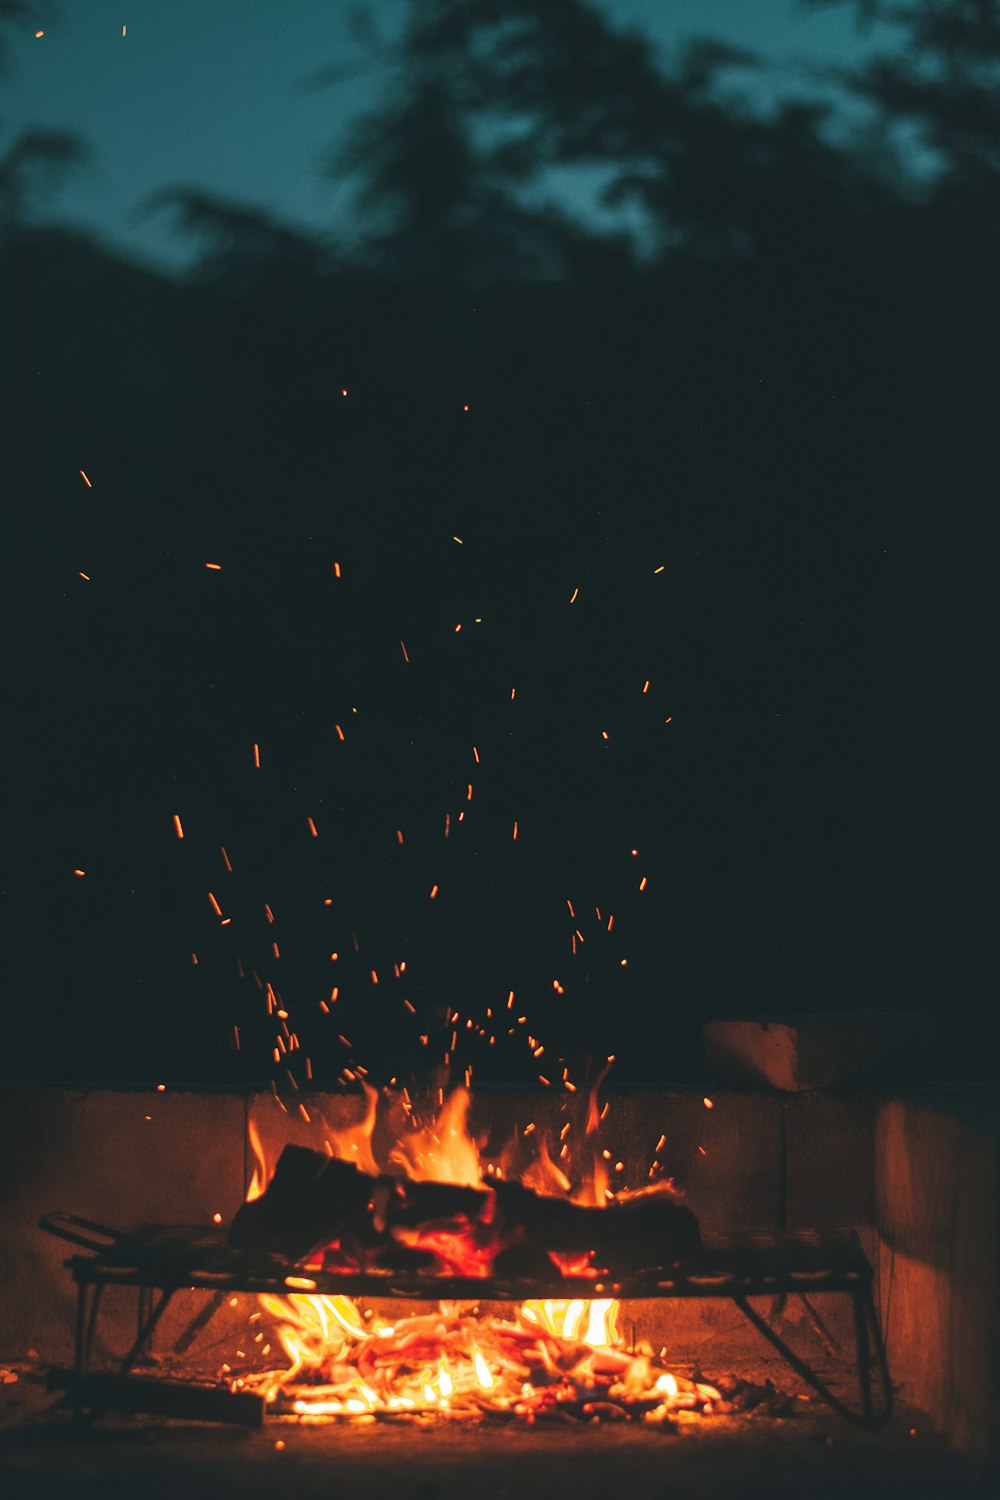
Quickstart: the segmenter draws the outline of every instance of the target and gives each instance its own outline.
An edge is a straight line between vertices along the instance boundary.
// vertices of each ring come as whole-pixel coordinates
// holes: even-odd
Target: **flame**
[[[649,1358],[625,1352],[618,1325],[619,1303],[612,1298],[525,1301],[511,1319],[483,1316],[464,1304],[442,1304],[438,1313],[405,1316],[388,1325],[363,1314],[348,1296],[309,1293],[309,1276],[288,1275],[285,1296],[260,1295],[261,1308],[274,1322],[288,1368],[248,1375],[282,1411],[312,1421],[383,1411],[457,1412],[468,1415],[487,1409],[529,1416],[557,1411],[561,1403],[614,1402],[620,1403],[623,1415],[658,1421],[679,1408],[709,1412],[719,1392],[656,1367]],[[552,1157],[541,1132],[534,1133],[537,1154],[526,1171],[515,1172],[513,1147],[484,1171],[479,1146],[469,1130],[469,1090],[456,1088],[427,1123],[410,1120],[390,1152],[389,1163],[408,1177],[480,1188],[489,1187],[489,1177],[514,1176],[538,1193],[603,1207],[610,1197],[606,1159],[599,1147],[598,1079],[588,1100],[581,1150],[571,1149],[568,1124],[561,1133],[560,1156],[577,1177],[576,1186]],[[460,1216],[399,1234],[400,1240],[434,1251],[440,1267],[462,1274],[488,1276],[501,1241],[492,1217],[493,1193],[476,1221]],[[365,1084],[363,1117],[351,1126],[333,1129],[323,1121],[325,1151],[376,1177],[381,1172],[372,1148],[379,1099],[375,1089]],[[247,1134],[254,1164],[247,1196],[249,1201],[261,1195],[270,1173],[257,1123],[250,1117]],[[595,1275],[587,1257],[551,1256],[565,1274]]]
[[[270,1174],[256,1123],[251,1112],[248,1121],[248,1141],[253,1157],[254,1164],[250,1182],[247,1190],[246,1201],[254,1201],[263,1193]]]
[[[594,1349],[616,1348],[620,1342],[617,1320],[620,1305],[615,1299],[528,1300],[520,1309],[520,1316],[541,1328],[553,1337],[575,1340]]]
[[[393,1148],[389,1158],[390,1165],[400,1166],[407,1176],[415,1180],[431,1180],[462,1186],[480,1187],[484,1179],[478,1145],[468,1132],[468,1114],[472,1098],[465,1088],[457,1088],[445,1101],[435,1121],[402,1136]]]

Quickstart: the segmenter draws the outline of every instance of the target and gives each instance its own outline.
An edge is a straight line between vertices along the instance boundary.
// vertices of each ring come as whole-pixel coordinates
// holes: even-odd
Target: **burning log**
[[[656,1190],[598,1209],[538,1194],[519,1184],[496,1180],[480,1188],[362,1173],[353,1164],[291,1145],[283,1151],[266,1192],[241,1207],[230,1226],[229,1241],[236,1247],[278,1254],[295,1263],[322,1253],[326,1269],[416,1269],[485,1277],[491,1275],[551,1277],[553,1262],[574,1274],[630,1274],[644,1268],[665,1266],[697,1252],[700,1242],[696,1219],[667,1189]]]

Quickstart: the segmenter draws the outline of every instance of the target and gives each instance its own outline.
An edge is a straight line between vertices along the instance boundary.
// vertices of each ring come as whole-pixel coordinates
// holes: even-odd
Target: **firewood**
[[[291,1145],[284,1150],[265,1193],[240,1208],[230,1228],[229,1242],[237,1247],[279,1254],[295,1263],[328,1246],[338,1247],[334,1262],[339,1269],[427,1265],[430,1257],[422,1253],[465,1238],[478,1265],[490,1263],[504,1274],[540,1274],[550,1254],[584,1257],[591,1252],[595,1269],[617,1275],[670,1263],[694,1253],[700,1244],[696,1219],[669,1193],[648,1194],[601,1209],[579,1206],[565,1199],[543,1197],[518,1184],[498,1181],[483,1189],[387,1176],[369,1177],[351,1164]]]

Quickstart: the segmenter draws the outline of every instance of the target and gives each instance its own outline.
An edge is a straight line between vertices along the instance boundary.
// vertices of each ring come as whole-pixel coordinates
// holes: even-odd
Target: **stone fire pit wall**
[[[742,1230],[855,1225],[874,1266],[893,1376],[902,1394],[961,1446],[979,1458],[998,1452],[994,1386],[997,1334],[997,1194],[995,1101],[968,1092],[907,1102],[866,1093],[713,1092],[710,1110],[699,1092],[638,1090],[611,1096],[604,1143],[624,1168],[616,1177],[634,1187],[644,1184],[660,1135],[667,1136],[661,1159],[707,1230]],[[0,1361],[23,1359],[30,1349],[53,1364],[70,1361],[75,1293],[63,1263],[71,1248],[36,1229],[39,1215],[58,1208],[127,1229],[144,1222],[228,1222],[245,1194],[251,1163],[246,1127],[252,1116],[266,1146],[321,1143],[320,1113],[336,1128],[359,1118],[362,1100],[340,1094],[301,1095],[314,1124],[280,1110],[269,1093],[0,1086],[0,1137],[5,1143],[0,1179]],[[626,1304],[626,1328],[683,1358],[711,1360],[722,1348],[729,1368],[737,1367],[741,1348],[758,1357],[763,1344],[728,1301]],[[582,1100],[492,1090],[475,1099],[471,1126],[495,1148],[531,1121],[555,1138],[565,1118],[560,1106],[582,1109]],[[252,1299],[239,1298],[215,1317],[186,1356],[196,1368],[253,1359]],[[97,1360],[126,1348],[134,1335],[135,1293],[107,1291]],[[167,1351],[200,1305],[203,1294],[178,1297],[157,1333],[157,1347]],[[815,1299],[832,1333],[850,1347],[850,1327],[835,1298]],[[375,1154],[383,1160],[390,1141],[378,1128]],[[802,1317],[793,1299],[787,1316]]]

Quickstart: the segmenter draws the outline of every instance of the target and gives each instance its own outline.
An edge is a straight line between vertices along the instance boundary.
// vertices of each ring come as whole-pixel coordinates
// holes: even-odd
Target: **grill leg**
[[[80,1423],[83,1419],[83,1386],[87,1368],[89,1351],[87,1336],[89,1323],[87,1302],[88,1286],[82,1281],[77,1283],[77,1297],[72,1397],[74,1422]]]
[[[857,1369],[862,1416],[866,1425],[871,1425],[874,1418],[874,1412],[871,1383],[871,1359],[868,1332],[868,1300],[865,1289],[857,1288],[852,1297],[854,1317]]]

